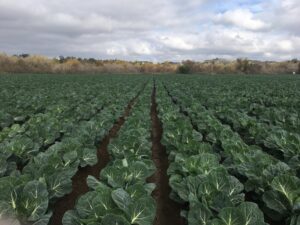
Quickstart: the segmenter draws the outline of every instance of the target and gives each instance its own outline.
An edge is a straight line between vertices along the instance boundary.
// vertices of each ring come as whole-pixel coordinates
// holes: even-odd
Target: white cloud
[[[276,2],[272,8],[272,12],[266,13],[266,18],[272,21],[277,28],[281,31],[287,32],[291,34],[295,34],[300,35],[300,22],[299,18],[300,12],[300,7],[299,0],[283,0],[279,1],[276,1]]]
[[[167,36],[163,36],[159,38],[159,41],[165,46],[173,49],[184,50],[190,50],[194,49],[195,45],[194,47],[193,44],[181,37],[179,37],[173,34],[174,35]]]
[[[218,14],[215,20],[217,22],[223,24],[227,24],[232,25],[246,29],[256,31],[262,30],[266,29],[270,27],[270,25],[259,19],[255,17],[253,13],[249,10],[240,8],[242,9],[237,9],[224,12],[226,13]]]
[[[243,0],[231,1],[211,0],[189,0],[185,1],[177,0],[114,0],[108,1],[90,0],[85,2],[78,0],[55,0],[51,1],[41,0],[0,0],[0,50],[13,54],[24,53],[43,54],[51,56],[62,55],[72,55],[82,57],[111,58],[118,58],[132,60],[160,60],[203,59],[217,57],[235,58],[240,56],[261,59],[279,59],[291,57],[300,57],[300,5],[298,0],[269,0],[253,3]],[[227,7],[220,10],[220,3]],[[247,4],[238,4],[247,2]]]

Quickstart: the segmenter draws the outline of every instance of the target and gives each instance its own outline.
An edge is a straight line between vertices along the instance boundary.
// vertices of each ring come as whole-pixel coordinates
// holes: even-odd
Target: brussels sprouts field
[[[24,225],[249,225],[300,225],[300,77],[294,76],[160,75],[0,75],[0,224],[7,222]]]

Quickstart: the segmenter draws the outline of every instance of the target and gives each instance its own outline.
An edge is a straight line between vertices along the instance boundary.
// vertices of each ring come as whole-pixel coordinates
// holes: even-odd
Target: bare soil
[[[183,225],[188,223],[180,215],[180,211],[186,207],[175,202],[169,198],[171,191],[169,184],[169,178],[167,175],[167,170],[169,166],[168,155],[165,147],[161,144],[161,140],[163,131],[161,122],[158,117],[157,108],[157,104],[155,99],[156,93],[156,86],[154,82],[152,97],[151,115],[152,125],[152,131],[151,135],[152,139],[152,157],[157,169],[154,175],[148,179],[148,182],[152,182],[156,184],[156,188],[152,194],[152,197],[156,200],[157,206],[156,216],[155,220],[154,225]]]

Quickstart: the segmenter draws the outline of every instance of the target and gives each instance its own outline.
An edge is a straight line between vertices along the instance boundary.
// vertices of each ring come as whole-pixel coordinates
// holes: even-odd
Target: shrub
[[[194,72],[195,72],[194,69],[194,68],[196,65],[196,63],[192,61],[188,60],[187,61],[183,61],[182,66],[181,64],[178,68],[178,73],[184,74],[188,74]]]
[[[187,74],[191,72],[190,66],[189,68],[187,65],[180,65],[178,68],[178,73],[183,74]]]

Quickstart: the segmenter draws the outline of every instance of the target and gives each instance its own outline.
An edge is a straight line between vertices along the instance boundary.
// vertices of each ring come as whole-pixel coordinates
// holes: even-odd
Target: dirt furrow
[[[182,225],[186,224],[185,220],[180,216],[180,212],[183,208],[183,206],[175,202],[169,198],[171,191],[169,184],[169,178],[167,175],[167,170],[169,166],[168,157],[165,147],[161,144],[161,140],[163,131],[161,122],[158,117],[157,108],[157,104],[155,99],[156,95],[156,86],[154,81],[152,97],[151,115],[152,125],[152,131],[151,135],[152,139],[152,157],[157,169],[155,173],[149,180],[149,182],[153,182],[156,184],[156,188],[151,196],[156,200],[157,206],[156,216],[155,220],[154,225]]]
[[[97,155],[98,161],[97,165],[92,166],[88,166],[83,168],[79,168],[79,169],[72,179],[72,192],[69,194],[61,198],[54,204],[53,209],[54,207],[53,214],[48,225],[62,225],[62,219],[66,211],[74,209],[77,199],[82,195],[90,191],[87,185],[86,180],[89,175],[99,177],[100,171],[110,162],[110,157],[107,148],[109,144],[111,139],[116,137],[118,132],[124,123],[126,118],[128,117],[133,106],[135,102],[144,89],[146,83],[139,92],[129,103],[125,109],[124,113],[116,122],[101,142],[100,146],[99,146]]]

